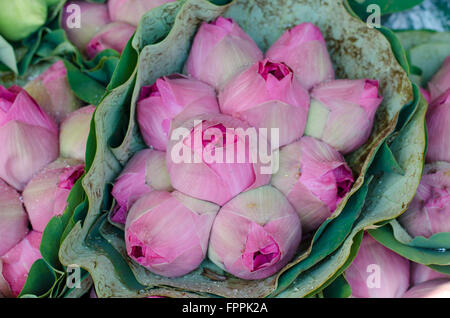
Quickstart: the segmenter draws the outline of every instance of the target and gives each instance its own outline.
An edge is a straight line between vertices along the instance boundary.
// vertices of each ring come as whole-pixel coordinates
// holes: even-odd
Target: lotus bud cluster
[[[112,192],[116,202],[110,214],[110,221],[125,224],[125,238],[128,257],[156,274],[171,277],[184,275],[196,269],[206,257],[226,272],[241,279],[260,280],[276,274],[298,255],[302,236],[310,237],[346,200],[356,178],[342,155],[360,148],[369,139],[375,113],[382,100],[377,81],[372,79],[336,80],[324,38],[318,28],[310,23],[304,23],[288,31],[264,53],[233,19],[220,17],[212,21],[202,23],[195,36],[184,67],[187,75],[175,74],[161,77],[141,87],[136,104],[136,118],[140,132],[148,148],[134,154],[114,183]],[[125,1],[110,1],[108,6],[125,8],[117,16],[133,11]],[[120,18],[123,23],[133,23],[127,18]],[[205,221],[195,221],[200,215]]]
[[[83,53],[92,59],[105,49],[112,49],[121,53],[134,33],[141,18],[145,13],[155,8],[176,0],[108,0],[107,3],[91,3],[84,1],[68,1],[63,9],[63,11],[61,23],[70,41]]]

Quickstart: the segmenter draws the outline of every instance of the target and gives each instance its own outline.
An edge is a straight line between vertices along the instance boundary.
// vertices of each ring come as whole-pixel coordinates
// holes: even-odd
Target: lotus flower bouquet
[[[426,117],[426,124],[428,139],[424,168],[421,180],[415,195],[406,212],[397,219],[379,229],[369,231],[379,242],[408,259],[419,264],[432,266],[442,272],[447,273],[450,235],[450,207],[447,202],[450,198],[449,181],[450,158],[448,137],[450,133],[448,121],[450,110],[450,47],[445,46],[441,49],[433,34],[425,31],[398,32],[399,37],[408,49],[412,64],[421,70],[421,75],[416,74],[414,78],[429,105]],[[435,65],[428,65],[424,50],[433,56]],[[414,292],[410,295],[421,296],[421,292]],[[425,279],[418,279],[417,283],[421,283]],[[420,45],[416,45],[416,41],[420,41]],[[443,33],[444,38],[449,34]]]
[[[175,1],[173,0],[108,0],[107,3],[92,3],[84,1],[68,1],[62,11],[61,22],[62,26],[66,32],[69,39],[79,50],[87,55],[91,59],[101,52],[106,49],[112,49],[121,53],[129,40],[135,31],[141,17],[145,12],[163,4]],[[74,12],[79,14],[79,25],[74,25]]]
[[[219,17],[211,22],[203,22],[198,31],[185,65],[186,75],[175,74],[157,79],[153,85],[142,87],[137,104],[137,122],[144,140],[149,149],[141,151],[132,158],[116,181],[112,193],[118,203],[111,218],[112,222],[125,223],[125,239],[128,256],[154,274],[170,277],[184,276],[195,270],[206,258],[226,272],[246,280],[264,279],[276,273],[289,263],[297,252],[302,238],[312,234],[330,217],[351,189],[355,179],[352,171],[342,155],[356,149],[366,142],[372,130],[374,115],[382,100],[378,90],[378,81],[374,79],[350,80],[336,80],[324,39],[319,28],[311,23],[304,23],[287,31],[267,52],[266,56],[233,19]],[[357,118],[358,125],[344,128],[346,118]],[[312,58],[299,63],[295,57],[303,54]],[[315,109],[309,109],[313,99]]]
[[[34,262],[41,258],[40,246],[47,225],[54,216],[61,216],[66,209],[69,193],[74,185],[84,172],[84,158],[90,123],[95,107],[88,106],[77,109],[82,103],[74,94],[68,83],[66,68],[59,60],[23,88],[15,85],[7,88],[0,86],[0,119],[1,123],[0,134],[3,141],[0,163],[0,230],[1,234],[0,255],[1,268],[0,273],[1,287],[0,296],[17,296],[21,293]]]
[[[327,2],[329,11],[308,15],[319,8],[315,1],[303,1],[295,6],[301,14],[268,19],[282,1],[238,1],[216,4],[209,1],[185,0],[158,5],[142,16],[134,34],[123,52],[108,93],[97,108],[89,136],[86,172],[81,182],[86,198],[74,199],[72,213],[85,212],[84,223],[75,224],[61,245],[59,259],[63,265],[79,264],[91,274],[98,297],[200,296],[249,297],[275,296],[300,297],[316,294],[348,265],[360,244],[364,228],[400,215],[411,200],[418,185],[423,162],[425,102],[414,97],[413,87],[384,37],[351,18],[341,2]],[[140,6],[127,6],[125,1],[108,1],[111,21],[137,26],[131,13]],[[368,53],[366,43],[373,40],[389,54],[388,58],[379,59]],[[401,146],[409,137],[415,140],[408,149]],[[153,28],[155,21],[170,21]],[[393,71],[400,75],[394,81],[390,75]],[[337,11],[339,22],[331,23]],[[111,266],[120,270],[109,273]],[[393,186],[399,191],[387,191]],[[340,262],[333,262],[330,255]]]

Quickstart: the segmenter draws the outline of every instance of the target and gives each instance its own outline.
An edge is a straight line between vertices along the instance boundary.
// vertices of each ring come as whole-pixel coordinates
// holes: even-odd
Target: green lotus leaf
[[[91,274],[99,297],[142,297],[150,295],[204,297],[216,297],[311,296],[318,292],[338,295],[338,286],[345,286],[340,276],[357,252],[364,228],[396,217],[405,210],[417,187],[422,172],[425,143],[424,116],[426,105],[408,79],[408,66],[405,53],[393,33],[371,29],[347,11],[348,7],[345,1],[323,1],[305,0],[294,2],[257,0],[250,2],[242,0],[227,1],[184,0],[154,8],[144,15],[134,36],[125,49],[103,97],[94,115],[86,153],[86,174],[82,181],[88,202],[86,218],[75,223],[63,242],[59,251],[59,259],[63,265],[78,264]],[[313,22],[322,29],[338,78],[374,78],[378,80],[384,100],[377,113],[372,134],[367,143],[346,158],[357,178],[352,189],[329,219],[320,227],[311,240],[303,243],[296,258],[280,272],[264,280],[244,281],[227,274],[209,261],[204,261],[196,271],[182,277],[171,279],[155,275],[128,258],[124,246],[123,231],[109,222],[107,215],[114,203],[108,192],[111,184],[134,153],[144,147],[135,119],[136,103],[141,87],[152,84],[158,77],[181,71],[197,28],[203,22],[224,14],[235,19],[264,51],[288,28],[302,22]]]

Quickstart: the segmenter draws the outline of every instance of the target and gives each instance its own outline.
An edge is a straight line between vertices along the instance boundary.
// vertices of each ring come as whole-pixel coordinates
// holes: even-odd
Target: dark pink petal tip
[[[341,165],[341,166],[333,170],[333,172],[335,176],[337,186],[337,190],[338,202],[349,192],[352,187],[354,180],[352,173],[350,169],[344,165]]]
[[[164,80],[162,79],[158,79],[154,84],[147,86],[142,87],[141,92],[139,97],[139,101],[143,100],[150,97],[157,96],[161,96],[158,86],[158,80]]]
[[[255,223],[253,223],[248,234],[244,253],[242,255],[242,260],[245,266],[250,272],[254,272],[258,270],[272,266],[280,260],[281,256],[280,248],[278,244],[270,234],[265,231],[263,227]]]
[[[267,60],[266,60],[259,62],[259,67],[258,72],[266,81],[268,78],[269,74],[275,77],[276,79],[281,80],[287,76],[288,75],[292,73],[288,66],[283,63],[278,63]]]
[[[127,210],[126,206],[121,204],[117,203],[113,211],[112,210],[111,221],[112,221],[116,223],[122,224],[126,224]]]
[[[84,171],[84,165],[79,165],[79,166],[68,168],[60,177],[60,181],[58,185],[58,187],[64,189],[71,190],[77,180],[83,175]]]

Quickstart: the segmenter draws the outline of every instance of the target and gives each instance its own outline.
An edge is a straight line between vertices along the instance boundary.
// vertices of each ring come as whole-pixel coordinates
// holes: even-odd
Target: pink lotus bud
[[[166,159],[171,181],[174,188],[193,197],[222,205],[241,192],[267,184],[270,179],[270,172],[264,174],[260,153],[256,155],[254,142],[248,142],[246,132],[254,136],[253,140],[261,144],[261,140],[257,130],[252,129],[244,122],[230,116],[219,114],[207,114],[185,122],[172,132],[171,139],[168,146]],[[259,152],[265,152],[258,148]],[[269,145],[265,146],[270,150]]]
[[[446,92],[433,101],[428,110],[426,122],[428,134],[428,147],[426,155],[426,159],[430,162],[437,161],[445,161],[450,162],[450,124],[449,126],[450,118],[450,87]]]
[[[86,51],[89,58],[94,58],[97,54],[106,49],[113,49],[118,52],[121,53],[127,44],[129,40],[133,35],[136,28],[126,23],[118,22],[114,22],[107,25],[103,28],[90,40],[86,47]]]
[[[68,82],[66,69],[64,64],[62,61],[58,61],[38,77],[27,84],[24,88],[35,100],[41,107],[45,111],[55,119],[59,123],[71,112],[73,112],[81,106],[81,102],[74,94]]]
[[[111,218],[115,222],[125,224],[128,210],[141,196],[154,190],[173,191],[168,173],[166,165],[166,153],[149,149],[144,149],[133,156],[119,176],[116,180],[112,191],[112,195],[116,199],[117,203],[116,207]]]
[[[431,97],[432,102],[450,88],[450,56],[447,56],[443,64],[439,70],[428,83],[428,87]]]
[[[41,258],[40,247],[42,234],[32,230],[27,236],[0,258],[3,263],[3,268],[2,273],[5,280],[7,281],[14,296],[18,296],[25,284],[30,269],[32,265],[37,259]]]
[[[19,195],[15,190],[0,179],[0,256],[4,254],[23,239],[28,232],[28,217],[22,205],[21,199]]]
[[[294,73],[299,79],[302,85],[308,90],[315,85],[325,81],[334,79],[334,71],[326,45],[325,41],[319,28],[311,23],[302,23],[293,28],[286,31],[269,49],[266,53],[267,57],[278,62],[283,62],[293,69]]]
[[[60,142],[60,156],[66,158],[70,158],[84,161],[87,141],[90,129],[91,120],[96,107],[91,105],[83,107],[76,111],[68,115],[66,119],[61,124],[59,140]]]
[[[43,232],[47,224],[53,216],[62,214],[67,206],[67,199],[70,191],[75,183],[81,176],[84,172],[84,165],[80,162],[76,160],[66,159],[58,159],[43,169],[28,183],[23,192],[24,204],[29,216],[30,221],[34,231]]]
[[[279,145],[282,146],[290,143],[299,138],[303,135],[308,115],[309,103],[309,98],[308,93],[301,85],[290,69],[284,63],[275,63],[267,59],[256,63],[246,70],[228,82],[219,95],[219,103],[222,112],[239,118],[258,128],[267,128],[270,134],[270,129],[277,129],[279,133]]]
[[[169,2],[174,2],[177,0],[108,0],[108,7],[112,21],[118,21],[125,22],[137,27],[142,16],[147,12],[154,8],[162,5]]]
[[[450,275],[449,275],[442,273],[436,271],[427,266],[417,263],[411,263],[411,282],[413,286],[428,281],[443,278],[449,278],[450,280]]]
[[[416,193],[407,211],[399,217],[399,221],[410,235],[414,237],[419,236],[429,237],[440,232],[450,232],[450,163],[444,162],[433,162],[435,163],[425,165],[424,172]]]
[[[219,113],[219,107],[217,102],[215,90],[210,86],[200,81],[178,74],[164,77],[157,79],[153,85],[142,87],[141,94],[137,106],[137,119],[145,142],[149,146],[159,150],[165,151],[168,143],[170,129],[174,121],[181,122],[185,121],[190,118],[205,113]]]
[[[382,100],[378,93],[378,81],[365,79],[359,80],[335,80],[320,84],[313,88],[311,95],[311,102],[308,120],[306,125],[305,134],[322,140],[329,144],[342,153],[346,154],[357,149],[365,143],[369,137],[372,129],[374,116],[376,111]]]
[[[403,296],[403,298],[450,298],[450,279],[437,279],[429,281],[414,286],[406,292]]]
[[[351,188],[354,181],[351,170],[340,153],[325,143],[311,137],[304,137],[297,141],[280,149],[280,167],[277,173],[272,176],[271,183],[285,195],[297,212],[302,223],[304,233],[308,233],[317,229],[326,219],[332,215],[340,201],[342,200]]]
[[[86,47],[86,46],[94,35],[98,33],[103,27],[111,22],[107,6],[106,4],[92,3],[85,1],[68,1],[62,11],[61,25],[66,32],[68,39],[83,53]],[[79,17],[77,14],[79,11]]]
[[[409,261],[380,244],[369,235],[365,233],[357,255],[353,262],[348,268],[345,273],[345,277],[352,290],[352,297],[357,298],[399,298],[405,293],[409,286],[409,278],[410,270]]]
[[[422,94],[427,102],[428,103],[432,102],[431,101],[431,96],[429,92],[430,91],[428,91],[425,89],[421,87],[419,87],[419,89]]]
[[[0,153],[0,177],[18,190],[22,190],[33,175],[46,165],[58,157],[58,129],[57,125],[50,116],[45,113],[34,100],[30,97],[26,91],[17,86],[13,86],[7,90],[0,84],[0,142],[2,146]]]
[[[222,88],[230,78],[238,74],[254,63],[263,58],[263,54],[256,44],[239,26],[236,22],[228,18],[218,17],[215,21],[208,23],[204,22],[200,27],[194,40],[186,65],[186,69],[188,74],[209,84],[218,89]]]
[[[208,254],[209,259],[224,270],[242,279],[263,279],[275,273],[285,266],[293,258],[301,239],[301,223],[295,211],[280,191],[270,186],[264,186],[240,194],[225,204],[220,210],[214,222],[211,232]]]
[[[134,260],[151,271],[159,275],[170,277],[182,276],[197,268],[206,256],[208,241],[211,227],[219,207],[212,203],[192,198],[177,191],[171,193],[164,191],[154,191],[145,195],[133,205],[127,218],[125,232],[125,239],[128,255]]]

